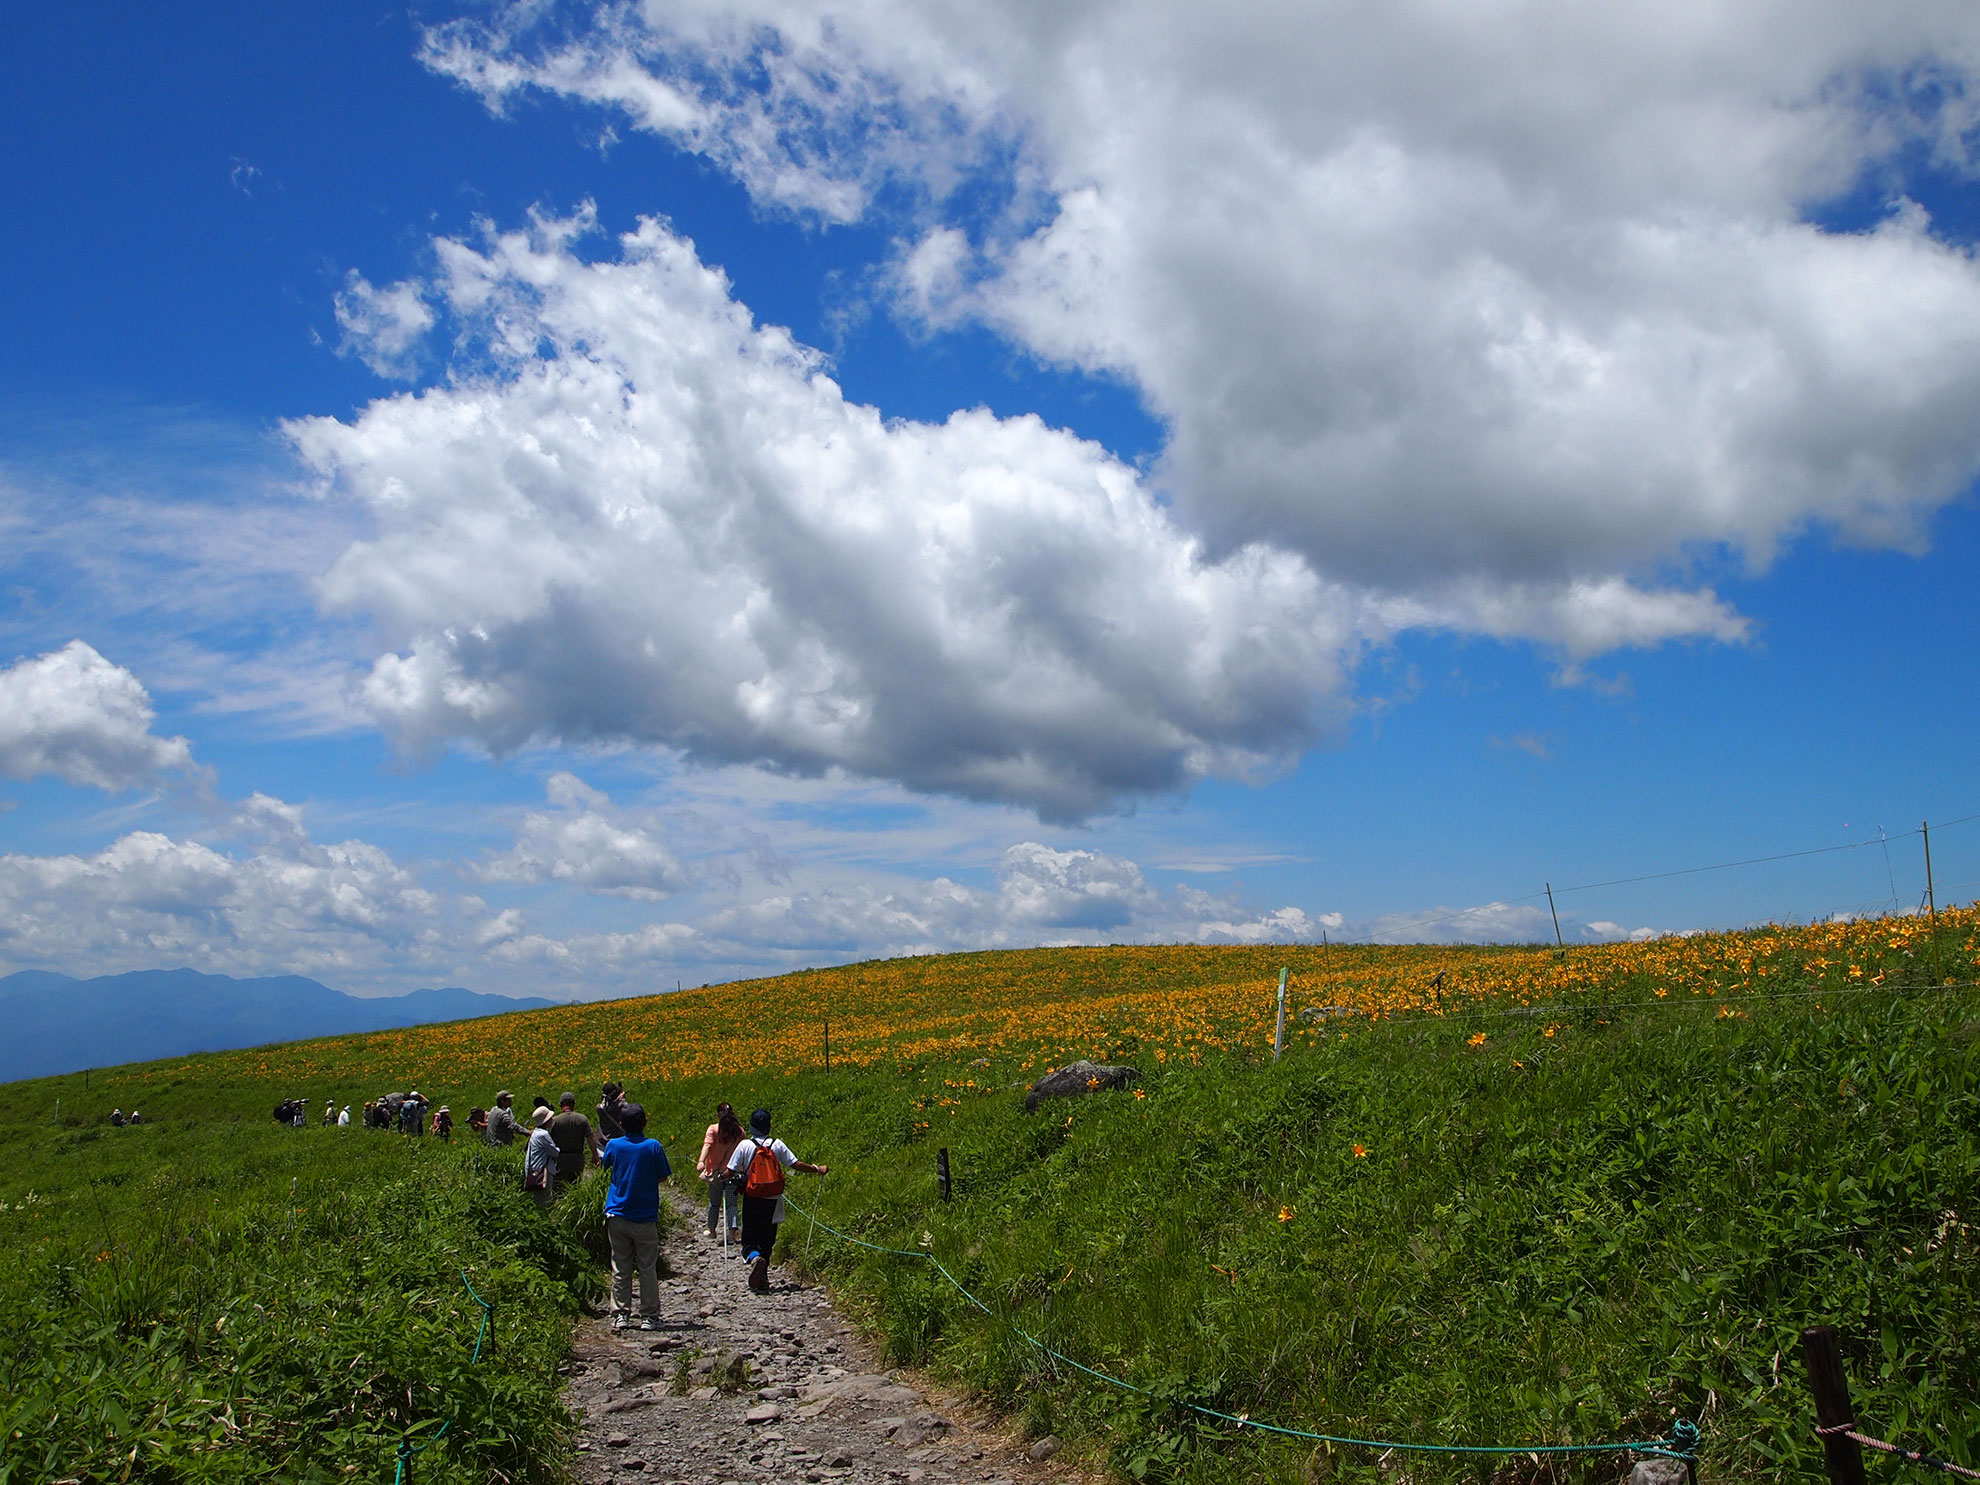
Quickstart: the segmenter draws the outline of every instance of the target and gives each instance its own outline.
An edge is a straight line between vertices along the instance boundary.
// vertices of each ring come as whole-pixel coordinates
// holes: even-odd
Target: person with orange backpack
[[[750,1265],[748,1288],[757,1293],[769,1292],[769,1267],[778,1227],[785,1218],[784,1186],[786,1170],[826,1175],[829,1167],[801,1162],[783,1141],[771,1137],[771,1116],[769,1110],[759,1107],[749,1116],[750,1136],[740,1141],[726,1165],[732,1176],[740,1178],[742,1188],[741,1243],[744,1258]]]

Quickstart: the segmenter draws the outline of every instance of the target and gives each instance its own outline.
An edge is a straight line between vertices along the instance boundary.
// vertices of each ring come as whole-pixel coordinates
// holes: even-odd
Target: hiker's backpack
[[[769,1142],[754,1142],[754,1148],[746,1170],[743,1195],[754,1198],[773,1199],[783,1195],[785,1184],[783,1169]]]

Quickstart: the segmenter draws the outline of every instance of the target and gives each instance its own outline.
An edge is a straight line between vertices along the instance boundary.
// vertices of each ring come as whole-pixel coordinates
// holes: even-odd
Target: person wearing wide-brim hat
[[[728,1171],[742,1179],[741,1247],[744,1259],[750,1263],[749,1288],[756,1293],[767,1293],[769,1268],[778,1228],[785,1216],[783,1171],[790,1169],[823,1176],[830,1168],[800,1161],[783,1141],[771,1138],[771,1115],[767,1109],[757,1108],[749,1118],[750,1135],[737,1146],[728,1163]]]

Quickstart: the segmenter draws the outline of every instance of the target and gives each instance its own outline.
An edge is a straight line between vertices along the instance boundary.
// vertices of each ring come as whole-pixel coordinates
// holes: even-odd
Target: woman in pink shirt
[[[729,1102],[719,1104],[717,1122],[708,1126],[697,1168],[699,1174],[708,1183],[709,1199],[705,1228],[706,1236],[712,1239],[717,1235],[716,1223],[726,1210],[728,1234],[732,1239],[739,1234],[738,1198],[727,1170],[729,1160],[744,1134],[742,1125]]]

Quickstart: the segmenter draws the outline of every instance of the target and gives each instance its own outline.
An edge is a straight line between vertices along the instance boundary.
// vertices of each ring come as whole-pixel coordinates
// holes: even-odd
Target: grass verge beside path
[[[806,1158],[833,1162],[828,1181],[795,1180],[792,1194],[835,1226],[893,1248],[928,1246],[972,1293],[1066,1355],[1147,1389],[1138,1396],[1080,1377],[976,1312],[929,1264],[871,1253],[791,1221],[783,1244],[863,1306],[894,1358],[982,1389],[1043,1431],[1084,1441],[1132,1478],[1181,1481],[1446,1480],[1619,1480],[1627,1457],[1394,1458],[1235,1431],[1186,1404],[1330,1434],[1422,1442],[1561,1444],[1661,1437],[1675,1414],[1703,1423],[1707,1479],[1820,1478],[1797,1335],[1812,1322],[1841,1327],[1861,1418],[1957,1462],[1980,1463],[1980,1095],[1980,1023],[1973,995],[1926,994],[1767,1006],[1735,1018],[1651,1009],[1549,1018],[1377,1024],[1271,1063],[1234,1057],[1147,1070],[1142,1087],[1023,1111],[1005,1069],[926,1066],[669,1091],[774,1100],[780,1129]],[[932,1154],[950,1149],[956,1199],[936,1200]]]
[[[418,1445],[406,1478],[419,1482],[558,1481],[569,1427],[556,1372],[576,1305],[599,1290],[576,1201],[546,1220],[519,1191],[518,1155],[324,1129],[287,1130],[271,1123],[152,1124],[135,1128],[15,1126],[0,1131],[10,1158],[0,1194],[0,1483],[75,1478],[92,1481],[391,1481],[402,1445]],[[463,1286],[462,1273],[493,1307],[479,1364],[470,1363],[483,1311]]]

